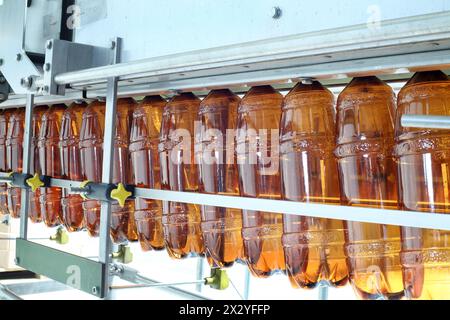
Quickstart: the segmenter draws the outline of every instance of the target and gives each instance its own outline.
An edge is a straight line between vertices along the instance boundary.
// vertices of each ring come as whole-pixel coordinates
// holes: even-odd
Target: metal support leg
[[[197,267],[197,281],[204,279],[204,259],[202,258],[198,258]],[[203,283],[197,283],[196,290],[198,292],[202,292]]]
[[[326,282],[321,282],[318,287],[319,296],[318,299],[323,301],[328,300],[329,286],[330,285]]]
[[[31,146],[32,134],[31,130],[34,104],[34,95],[31,94],[27,96],[27,98],[25,117],[24,140],[23,143],[23,154],[22,173],[30,173],[31,155]],[[28,236],[28,218],[29,196],[29,191],[24,188],[21,192],[21,210],[20,233],[20,238],[26,240]]]
[[[112,183],[113,179],[114,140],[116,124],[117,96],[118,82],[118,77],[113,77],[108,79],[107,95],[106,99],[105,124],[105,128],[103,146],[103,161],[102,182],[107,184]],[[107,202],[103,202],[101,206],[100,229],[100,244],[99,261],[105,265],[104,286],[104,296],[107,297],[110,284],[109,267],[111,257],[110,257],[112,250],[110,234],[111,220],[111,203]],[[115,39],[115,50],[114,63],[119,63],[120,61],[121,39]]]
[[[244,293],[243,297],[245,301],[247,301],[249,300],[250,288],[251,275],[249,270],[247,269],[246,268],[245,275],[244,292]]]

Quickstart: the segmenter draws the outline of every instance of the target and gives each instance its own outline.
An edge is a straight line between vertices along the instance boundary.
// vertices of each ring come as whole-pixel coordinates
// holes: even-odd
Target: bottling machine
[[[20,267],[101,298],[109,297],[111,278],[117,276],[134,283],[147,283],[136,271],[112,262],[112,246],[109,235],[112,199],[123,201],[131,197],[209,206],[220,205],[227,208],[261,211],[360,222],[443,230],[450,230],[450,217],[445,215],[324,205],[285,201],[146,189],[113,184],[113,146],[118,98],[158,94],[170,97],[181,92],[194,92],[203,96],[208,90],[229,88],[236,93],[244,93],[253,85],[270,84],[281,90],[287,90],[300,81],[320,80],[324,85],[335,87],[346,85],[351,77],[375,75],[386,81],[397,83],[409,79],[415,71],[442,70],[450,74],[450,3],[445,0],[419,1],[392,1],[384,0],[299,2],[287,0],[238,1],[96,0],[0,0],[0,109],[25,108],[24,155],[22,173],[0,174],[0,180],[22,189],[20,235],[16,242],[15,263]],[[79,182],[30,175],[30,153],[33,106],[64,103],[106,96],[106,120],[109,125],[105,127],[102,182],[85,186]],[[63,188],[101,200],[98,260],[69,254],[60,248],[50,248],[28,238],[29,186]],[[449,117],[406,116],[402,120],[403,126],[450,129]],[[226,278],[216,269],[207,283],[218,288],[226,286]],[[74,270],[75,265],[80,275],[79,282],[68,281]],[[65,235],[60,233],[59,240],[63,243]]]

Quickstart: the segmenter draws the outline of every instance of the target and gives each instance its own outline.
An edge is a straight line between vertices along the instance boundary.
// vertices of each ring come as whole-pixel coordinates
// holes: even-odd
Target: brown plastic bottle
[[[105,102],[95,101],[86,108],[83,114],[82,126],[80,136],[80,146],[81,164],[83,176],[83,180],[88,180],[95,183],[100,183],[102,179],[103,151],[103,144],[105,121]],[[119,99],[117,102],[117,118],[116,131],[114,145],[114,155],[113,166],[114,168],[113,183],[120,183],[129,184],[131,175],[129,168],[129,160],[128,149],[130,113],[134,105],[134,99]],[[137,240],[137,234],[134,221],[134,202],[130,200],[126,202],[125,208],[121,208],[118,203],[113,203],[112,210],[111,235],[114,242],[120,244],[128,240],[133,241]],[[99,235],[100,219],[100,211],[101,207],[99,202],[95,200],[85,200],[83,204],[86,226],[89,233],[93,238]]]
[[[84,181],[90,181],[94,183],[102,183],[102,172],[103,146],[105,119],[105,103],[98,101],[94,101],[87,106],[82,115],[82,125],[80,133],[80,141],[79,145],[82,176]],[[83,200],[83,206],[84,216],[87,230],[90,236],[95,237],[99,236],[100,211],[101,207],[100,202],[93,200]]]
[[[8,171],[18,173],[22,173],[23,153],[24,128],[25,116],[25,109],[17,109],[11,116],[9,120],[7,137],[6,142],[6,150]],[[21,196],[21,189],[14,187],[8,187],[8,212],[12,218],[20,218]]]
[[[450,214],[450,209],[450,138],[447,130],[435,130],[416,128],[403,128],[401,124],[401,116],[406,115],[417,115],[450,116],[450,79],[441,71],[418,72],[399,93],[396,127],[396,156],[398,161],[399,179],[399,198],[401,209],[411,211],[420,211],[441,214]],[[402,232],[403,245],[402,258],[405,288],[407,296],[412,299],[434,299],[439,300],[450,299],[450,231],[420,229],[403,227]]]
[[[83,113],[87,106],[86,102],[74,102],[65,111],[62,117],[61,129],[60,133],[59,144],[61,155],[61,160],[62,178],[74,181],[83,181],[81,166],[79,142]],[[84,222],[83,203],[81,196],[77,195],[69,194],[68,190],[63,188],[61,202],[63,219],[66,229],[70,232],[74,232],[81,231],[85,226]]]
[[[371,208],[397,209],[397,178],[396,165],[392,155],[394,127],[394,117],[395,95],[390,87],[376,77],[365,77],[354,79],[340,95],[338,101],[337,142],[336,155],[338,159],[339,172],[341,183],[342,205]],[[353,222],[347,222],[346,248],[351,282],[357,293],[362,299],[400,299],[404,293],[400,257],[400,227]]]
[[[238,118],[236,146],[237,162],[239,170],[240,190],[241,196],[246,197],[280,200],[281,196],[278,144],[280,117],[284,97],[270,86],[253,87],[242,100],[238,112]],[[265,278],[276,272],[285,270],[285,262],[282,244],[283,222],[283,215],[279,214],[247,210],[243,210],[243,233],[245,257],[250,270],[255,276]]]
[[[42,170],[40,168],[39,154],[38,143],[43,114],[48,110],[48,106],[36,106],[33,111],[32,129],[31,152],[32,156],[30,158],[30,174],[34,175],[36,173],[41,174]],[[30,197],[29,216],[30,220],[34,223],[42,223],[42,217],[40,205],[40,188],[34,192],[30,191]]]
[[[201,102],[196,137],[196,154],[199,177],[199,189],[202,193],[239,196],[239,180],[234,147],[235,131],[237,123],[237,110],[241,99],[228,90],[214,90]],[[236,260],[244,259],[242,233],[242,210],[230,209],[212,206],[202,206],[202,229],[206,253],[211,265],[221,267],[231,267]]]
[[[148,96],[134,110],[130,138],[130,147],[131,167],[133,175],[134,185],[141,188],[161,189],[159,156],[158,151],[159,137],[161,129],[162,117],[166,102],[161,96]],[[135,201],[135,220],[141,248],[145,251],[164,249],[164,236],[162,222],[162,205],[161,201],[137,198]]]
[[[40,168],[42,175],[54,178],[62,178],[60,151],[59,145],[60,129],[62,120],[62,116],[67,107],[61,104],[51,106],[49,110],[44,113],[42,117],[39,137],[38,142]],[[40,188],[40,205],[42,217],[45,224],[49,227],[55,227],[64,222],[63,220],[61,204],[61,188]]]
[[[6,139],[7,139],[8,127],[9,120],[11,116],[14,111],[12,110],[2,110],[0,113],[0,171],[3,173],[7,173],[9,170],[7,164]],[[0,214],[8,214],[8,205],[7,196],[8,192],[7,190],[8,188],[6,183],[2,183],[0,186]]]
[[[286,96],[284,104],[281,125],[280,158],[282,189],[283,200],[306,202],[336,205],[340,205],[340,188],[337,170],[337,164],[334,156],[335,142],[335,121],[334,98],[333,94],[318,82],[314,81],[310,84],[299,84]],[[294,287],[313,288],[321,281],[326,281],[335,286],[345,286],[348,281],[348,271],[346,263],[344,221],[285,215],[283,241],[286,263],[286,269],[291,282]]]
[[[183,93],[173,98],[166,106],[164,110],[159,150],[161,169],[161,186],[163,190],[194,192],[198,192],[198,174],[194,159],[194,125],[198,115],[200,100],[191,93]],[[195,256],[203,255],[204,247],[201,228],[200,206],[175,202],[163,202],[163,222],[166,247],[169,254],[172,258],[179,259]]]

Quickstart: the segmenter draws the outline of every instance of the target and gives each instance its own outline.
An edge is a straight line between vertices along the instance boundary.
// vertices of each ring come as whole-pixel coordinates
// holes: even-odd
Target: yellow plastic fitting
[[[119,247],[119,251],[112,254],[112,258],[124,264],[128,264],[132,262],[133,260],[133,254],[130,247],[129,246],[121,245]]]
[[[64,228],[59,228],[56,234],[50,237],[50,240],[57,242],[59,244],[64,245],[68,243],[69,241],[69,236],[67,232]]]
[[[27,185],[30,187],[31,187],[32,192],[35,192],[40,188],[45,186],[45,183],[40,179],[40,175],[36,173],[33,178],[26,180]]]
[[[118,183],[118,188],[113,190],[111,193],[111,198],[118,201],[119,204],[122,208],[125,207],[125,204],[128,198],[132,197],[132,193],[128,191],[122,183]]]
[[[218,290],[226,290],[229,286],[229,278],[227,273],[226,270],[218,269],[211,269],[211,277],[205,279],[205,283],[212,288]]]

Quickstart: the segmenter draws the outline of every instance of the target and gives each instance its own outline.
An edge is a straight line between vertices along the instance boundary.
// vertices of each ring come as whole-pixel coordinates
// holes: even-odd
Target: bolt
[[[46,63],[44,67],[45,71],[49,72],[51,69],[51,64],[50,63]]]
[[[93,287],[92,290],[92,294],[97,295],[98,293],[98,288],[97,287]]]
[[[313,83],[313,79],[311,78],[305,78],[301,80],[301,83],[305,85],[312,85]]]
[[[273,7],[273,14],[272,18],[274,19],[278,19],[281,18],[282,14],[283,13],[281,8],[279,7]]]
[[[47,40],[46,47],[48,50],[52,49],[53,45],[53,43],[50,39],[48,42]]]
[[[22,54],[18,53],[16,56],[16,60],[19,61],[23,60],[22,59]]]
[[[22,78],[21,81],[21,86],[25,88],[31,88],[33,82],[33,78],[30,76],[31,77]]]

